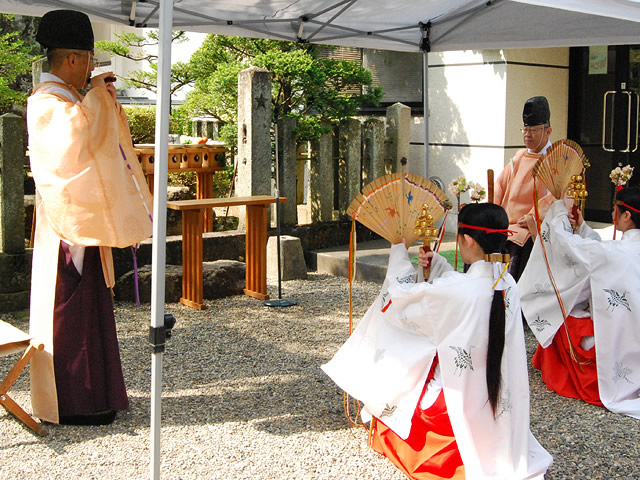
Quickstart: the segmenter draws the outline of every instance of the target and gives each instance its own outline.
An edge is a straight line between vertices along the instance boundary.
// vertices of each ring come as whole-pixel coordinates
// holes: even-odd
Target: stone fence
[[[312,250],[348,243],[350,223],[346,217],[345,211],[351,201],[366,183],[386,173],[397,171],[401,158],[409,156],[410,107],[397,103],[387,109],[386,118],[349,118],[320,139],[304,144],[306,156],[298,155],[301,150],[295,137],[295,121],[288,118],[279,121],[277,127],[279,194],[290,201],[280,204],[280,221],[283,234],[300,237],[308,268],[314,268]],[[25,247],[25,197],[24,184],[26,132],[24,119],[12,114],[0,115],[0,275],[6,280],[0,283],[0,313],[27,308],[29,301],[32,250]],[[271,139],[271,73],[254,67],[239,73],[238,142],[236,196],[274,194],[273,165]],[[244,218],[240,210],[239,232],[205,234],[204,260],[235,259],[244,255]],[[180,236],[167,239],[167,264],[181,265]],[[132,267],[130,251],[126,249],[115,253],[117,275]],[[138,253],[138,265],[151,264],[150,249],[143,244]],[[360,239],[371,236],[370,232],[362,230]]]

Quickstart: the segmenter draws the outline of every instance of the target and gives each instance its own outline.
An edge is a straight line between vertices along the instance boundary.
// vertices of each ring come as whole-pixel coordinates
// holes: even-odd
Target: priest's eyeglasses
[[[535,127],[525,126],[521,127],[520,130],[523,134],[530,133],[534,134],[539,133],[545,129],[546,128],[548,128],[544,125],[539,125],[541,126],[533,126]]]
[[[94,67],[97,67],[99,63],[97,59],[92,51],[89,51],[88,54],[88,63]]]
[[[76,51],[72,51],[69,55],[73,54],[79,56],[84,56],[85,52],[87,53],[87,60],[88,64],[96,68],[99,64],[98,60],[95,57],[93,52],[91,51]]]

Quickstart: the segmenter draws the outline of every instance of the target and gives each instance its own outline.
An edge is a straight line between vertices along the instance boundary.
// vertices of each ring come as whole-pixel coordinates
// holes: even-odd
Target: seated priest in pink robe
[[[532,248],[536,230],[534,200],[534,180],[532,174],[532,170],[537,161],[544,156],[551,144],[549,139],[552,131],[550,124],[550,111],[547,99],[542,96],[531,97],[526,101],[523,110],[523,125],[521,129],[526,148],[519,150],[514,157],[499,175],[494,184],[494,202],[504,208],[507,213],[510,224],[509,228],[516,233],[508,239],[506,249],[512,259],[508,270],[517,282],[527,263]],[[539,211],[542,217],[554,199],[548,192],[546,188],[540,182],[539,187]]]

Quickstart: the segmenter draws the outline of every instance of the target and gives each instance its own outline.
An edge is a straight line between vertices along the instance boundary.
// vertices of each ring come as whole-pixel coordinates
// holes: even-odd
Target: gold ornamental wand
[[[582,211],[584,207],[585,200],[588,195],[586,188],[583,173],[578,175],[572,175],[567,191],[567,196],[574,199],[574,205],[571,210],[573,216],[577,221],[577,214],[578,210]]]
[[[423,236],[423,245],[422,249],[426,252],[432,251],[431,245],[431,241],[438,239],[438,229],[434,226],[433,217],[429,212],[429,207],[425,202],[421,209],[421,214],[416,221],[413,233],[419,237]],[[429,279],[430,271],[430,266],[428,267],[423,267],[423,274],[425,282]]]

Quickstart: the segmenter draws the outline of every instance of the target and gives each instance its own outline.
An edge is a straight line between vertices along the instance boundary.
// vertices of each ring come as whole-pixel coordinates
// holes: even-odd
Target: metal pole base
[[[263,305],[270,307],[285,307],[292,306],[298,304],[294,301],[285,299],[270,299],[265,301],[264,300]]]

